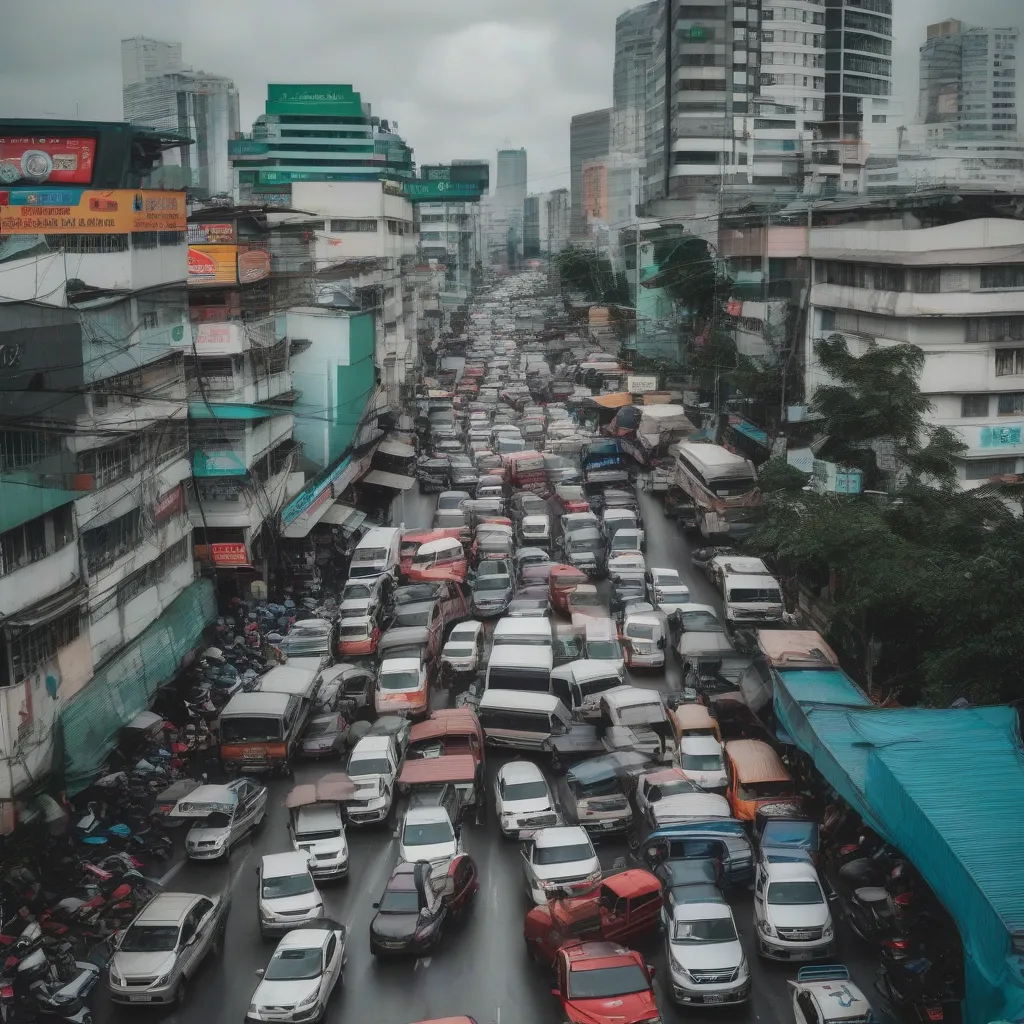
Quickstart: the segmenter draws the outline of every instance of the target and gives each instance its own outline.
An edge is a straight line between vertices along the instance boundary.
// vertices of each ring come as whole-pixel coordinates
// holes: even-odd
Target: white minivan
[[[290,852],[265,855],[258,869],[258,914],[261,936],[280,935],[324,916],[323,900],[310,871],[309,854],[305,851]]]
[[[497,622],[493,631],[492,648],[512,645],[545,647],[549,650],[553,649],[552,631],[550,621],[547,617],[504,617]]]
[[[546,695],[550,688],[550,678],[553,665],[552,648],[535,645],[508,644],[500,646],[493,646],[488,661],[485,679],[485,690],[497,689],[535,692]],[[530,621],[526,620],[508,620],[513,621]]]
[[[499,747],[524,750],[542,750],[551,737],[567,733],[573,725],[571,716],[563,704],[553,694],[513,690],[487,689],[476,711],[487,743]]]
[[[400,564],[401,541],[404,528],[404,524],[400,527],[381,527],[370,529],[359,542],[354,551],[349,570],[349,577],[375,577],[387,574],[397,576]]]

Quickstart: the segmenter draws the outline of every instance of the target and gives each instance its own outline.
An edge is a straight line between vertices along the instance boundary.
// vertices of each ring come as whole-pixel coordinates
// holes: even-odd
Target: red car
[[[567,941],[598,940],[620,943],[630,943],[656,932],[661,924],[662,885],[659,879],[651,872],[641,869],[631,869],[606,877],[599,891],[584,897],[551,900],[547,905],[532,908],[527,914],[524,927],[524,937],[531,957],[537,962],[547,965],[554,965],[560,946]]]
[[[382,631],[376,620],[368,615],[342,619],[339,628],[339,636],[336,646],[337,653],[340,658],[371,656],[376,653]]]
[[[563,1018],[572,1024],[650,1024],[661,1019],[652,988],[654,969],[646,964],[640,953],[613,942],[571,942],[558,951],[556,962],[558,986],[551,991],[561,1005]]]

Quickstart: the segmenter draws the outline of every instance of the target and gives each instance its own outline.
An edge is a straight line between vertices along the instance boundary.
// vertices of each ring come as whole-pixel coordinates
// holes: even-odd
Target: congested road
[[[379,894],[397,858],[397,842],[388,831],[349,831],[351,874],[347,881],[322,887],[329,914],[349,928],[348,958],[343,986],[334,993],[325,1020],[367,1024],[397,1024],[454,1014],[471,1014],[481,1024],[539,1024],[561,1020],[550,992],[551,982],[528,958],[521,933],[526,906],[517,844],[502,840],[492,815],[481,825],[467,824],[462,832],[467,850],[477,861],[482,885],[465,925],[447,936],[432,957],[393,963],[376,962],[369,951],[369,926]],[[271,781],[269,814],[258,833],[234,851],[225,865],[185,863],[166,883],[173,890],[211,894],[231,887],[232,901],[223,956],[206,964],[191,984],[183,1007],[160,1015],[166,1022],[206,1020],[212,1024],[241,1024],[257,981],[256,970],[267,965],[274,943],[259,936],[256,906],[256,867],[262,855],[290,849],[283,798],[292,785],[317,778],[325,768],[298,764],[295,781]],[[753,996],[745,1006],[724,1011],[729,1021],[792,1022],[791,995],[785,980],[794,976],[793,967],[766,965],[752,950],[753,914],[748,893],[731,896],[753,976]],[[717,605],[711,585],[691,568],[687,540],[662,514],[660,500],[643,492],[640,497],[647,533],[647,564],[677,568],[691,591],[691,601]],[[393,520],[410,528],[430,526],[436,498],[411,491],[396,499]],[[839,957],[865,992],[870,992],[874,972],[863,947],[841,929]],[[664,1021],[684,1020],[665,994],[663,944],[656,940],[645,953],[658,970],[655,985]],[[604,869],[625,866],[628,855],[625,843],[598,847]],[[112,1007],[100,992],[95,1005],[96,1021],[125,1020],[137,1015]],[[679,687],[678,665],[670,658],[666,682],[659,674],[636,678],[637,684]],[[722,1019],[723,1011],[689,1011],[684,1019]],[[495,771],[502,757],[491,756],[488,770]]]

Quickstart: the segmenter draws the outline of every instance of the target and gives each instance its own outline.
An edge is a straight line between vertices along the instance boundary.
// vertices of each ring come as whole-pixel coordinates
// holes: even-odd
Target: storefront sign
[[[189,244],[235,244],[235,225],[232,221],[223,223],[189,223],[187,230]]]
[[[245,249],[239,248],[237,258],[237,278],[239,283],[244,284],[256,282],[270,276],[270,257],[267,251],[260,249]]]
[[[247,468],[242,458],[233,450],[196,450],[193,459],[193,476],[198,477],[241,476],[247,475]]]
[[[345,459],[326,476],[322,478],[309,488],[298,495],[281,512],[282,527],[286,527],[294,522],[302,515],[309,512],[319,506],[321,497],[325,498],[331,495],[330,487],[345,471],[352,460],[351,455]]]
[[[1022,426],[1018,424],[992,427],[983,427],[979,429],[979,447],[986,449],[1011,447],[1020,446],[1022,442]]]
[[[201,356],[206,355],[224,355],[237,354],[241,352],[241,325],[228,323],[206,323],[192,325],[192,333],[197,354]]]
[[[165,494],[159,497],[154,508],[154,517],[157,523],[164,522],[181,512],[184,506],[183,485],[179,484]]]
[[[658,378],[655,376],[649,376],[629,375],[627,378],[627,391],[632,394],[642,394],[650,392],[654,392],[658,390]]]
[[[124,234],[134,232],[186,232],[185,193],[159,190],[90,190],[74,188],[20,189],[0,189],[0,234],[52,233],[91,234]]]
[[[237,246],[218,245],[188,246],[188,285],[231,284],[237,283]]]
[[[217,543],[209,546],[210,555],[213,562],[219,566],[236,566],[249,564],[249,557],[245,543]]]
[[[91,183],[94,169],[96,140],[92,138],[0,137],[0,187],[17,184],[36,185],[46,182],[87,185]]]

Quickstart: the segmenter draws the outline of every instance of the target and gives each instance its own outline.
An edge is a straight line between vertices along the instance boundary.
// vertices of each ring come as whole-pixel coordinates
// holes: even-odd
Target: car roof
[[[520,782],[540,780],[544,779],[543,773],[539,767],[532,762],[523,760],[515,760],[506,763],[499,770],[499,776],[506,782]]]
[[[191,804],[232,804],[237,802],[237,792],[232,788],[226,785],[209,784],[200,786],[187,795],[186,801]]]
[[[331,929],[295,929],[285,934],[281,939],[276,950],[289,949],[315,949],[324,947],[333,933]]]
[[[729,905],[723,900],[707,900],[702,899],[691,902],[677,902],[673,907],[672,915],[674,921],[690,921],[708,919],[731,919],[733,915]]]
[[[269,854],[262,856],[262,873],[264,877],[275,877],[298,874],[308,870],[309,862],[309,854],[304,851],[289,851],[280,853]]]
[[[680,574],[678,570],[672,568],[658,567],[652,567],[650,570],[653,576],[657,577],[662,575],[679,578]]]
[[[768,858],[761,861],[768,876],[768,883],[786,881],[814,881],[820,883],[816,869],[810,859],[796,858],[789,858],[782,860],[775,860]]]
[[[450,821],[449,813],[441,806],[419,806],[409,808],[405,814],[405,820],[407,824],[424,824]]]
[[[417,658],[391,658],[386,660],[381,664],[380,673],[383,674],[387,672],[401,672],[406,671],[419,672],[421,665],[421,661]]]
[[[585,830],[580,826],[555,826],[537,831],[534,837],[534,842],[537,847],[546,848],[575,845],[589,844],[590,841]]]
[[[140,913],[134,923],[157,924],[180,924],[197,900],[203,898],[198,895],[187,893],[160,893],[153,897]]]
[[[287,693],[264,692],[240,692],[235,694],[221,712],[221,718],[235,714],[242,715],[254,714],[259,715],[271,715],[276,716],[284,713],[293,697]]]
[[[353,748],[350,756],[354,758],[357,754],[361,755],[366,754],[376,754],[390,750],[392,742],[392,737],[383,735],[367,735],[358,740]]]

